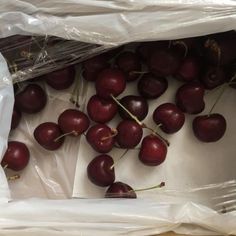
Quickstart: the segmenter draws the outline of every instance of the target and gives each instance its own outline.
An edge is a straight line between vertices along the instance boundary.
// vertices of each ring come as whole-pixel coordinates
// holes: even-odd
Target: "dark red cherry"
[[[123,97],[120,101],[121,104],[127,109],[135,116],[141,121],[147,116],[148,112],[148,104],[146,100],[140,96],[130,95]],[[124,109],[120,108],[119,109],[119,113],[122,119],[132,119],[129,115]]]
[[[134,73],[138,71],[138,72],[141,71],[141,63],[138,56],[134,53],[130,51],[124,51],[117,57],[116,62],[116,63],[121,71],[122,70],[125,73],[127,82],[128,81],[133,81],[137,79],[138,79],[139,75],[140,74]]]
[[[58,119],[58,124],[61,130],[64,134],[68,134],[72,136],[78,136],[85,132],[88,128],[90,124],[90,122],[86,114],[78,110],[74,109],[68,109],[61,113]]]
[[[37,142],[44,148],[48,150],[55,150],[60,148],[64,142],[64,137],[61,137],[63,133],[62,132],[60,128],[56,123],[50,122],[45,122],[36,127],[36,128],[34,131],[34,136]]]
[[[96,157],[90,162],[87,168],[87,174],[90,181],[96,185],[103,187],[111,185],[115,180],[115,172],[113,166],[114,162],[112,158],[108,155],[103,154]]]
[[[200,66],[198,60],[194,57],[189,57],[191,56],[187,57],[186,57],[182,62],[175,75],[176,78],[180,80],[188,82],[194,80],[198,79],[199,78],[200,70]]]
[[[161,124],[160,128],[161,128],[163,132],[170,134],[172,134],[180,130],[182,127],[185,121],[185,116],[183,112],[174,104],[170,103],[164,103],[156,108],[153,114],[153,119],[156,124],[159,125]]]
[[[115,96],[115,97],[122,93],[124,90],[126,86],[125,76],[122,71],[121,71],[117,69],[105,69],[100,72],[96,81],[96,89],[97,95],[101,97],[102,98],[107,99],[111,97],[111,95]]]
[[[19,171],[25,168],[27,165],[29,161],[30,157],[30,153],[27,147],[24,143],[16,141],[12,141],[8,142],[8,147],[3,157],[1,164],[3,167],[8,166],[6,167],[15,171]]]
[[[20,92],[15,96],[15,104],[17,108],[21,111],[25,113],[36,113],[42,110],[45,106],[47,102],[47,98],[46,94],[42,88],[39,85],[35,84],[29,84]]]
[[[201,80],[203,84],[206,89],[213,89],[227,81],[227,76],[223,68],[219,67],[215,67],[209,66],[204,72],[201,78]]]
[[[165,143],[158,137],[154,135],[147,135],[142,141],[140,150],[139,154],[139,158],[142,163],[149,166],[155,166],[159,165],[165,161],[167,153],[167,147]]]
[[[191,114],[197,114],[203,111],[205,107],[204,96],[204,88],[200,83],[196,82],[190,82],[186,84],[185,84],[178,89],[176,95],[176,105],[184,112]]]
[[[118,110],[117,104],[111,99],[103,99],[96,95],[93,95],[88,102],[87,107],[87,111],[90,118],[92,120],[95,122],[100,123],[105,123],[113,119],[116,114]]]
[[[107,61],[107,59],[105,55],[101,54],[93,57],[83,62],[83,75],[84,79],[88,80],[89,81],[95,81],[97,78],[98,73],[104,69],[109,67],[109,65]]]
[[[195,135],[200,141],[205,142],[215,142],[222,138],[226,130],[226,121],[224,117],[220,114],[216,114],[218,113],[214,114],[200,116],[197,116],[193,121],[193,130]]]
[[[15,129],[19,124],[22,116],[21,112],[15,107],[17,106],[14,106],[12,115],[11,126],[11,130]]]
[[[138,91],[141,96],[147,99],[154,99],[159,97],[165,92],[168,87],[168,82],[166,78],[164,77],[157,77],[150,73],[146,74],[144,74],[141,78],[138,83]]]
[[[137,198],[137,196],[134,190],[128,185],[124,183],[120,182],[114,182],[107,190],[105,196],[105,198]]]
[[[156,50],[156,51],[152,53],[148,64],[150,70],[154,75],[158,76],[162,76],[166,77],[167,76],[174,75],[178,69],[180,65],[181,61],[181,59],[180,55],[173,50],[167,49],[159,49],[161,50]]]
[[[57,90],[61,90],[69,88],[73,83],[75,79],[75,68],[72,66],[66,68],[50,73],[45,75],[44,77],[47,84],[51,87]]]
[[[143,132],[143,130],[141,126],[134,121],[132,120],[123,120],[118,124],[117,129],[118,133],[116,137],[116,141],[121,148],[131,149],[138,145],[142,138]]]
[[[114,135],[114,131],[111,128],[104,124],[97,124],[93,126],[88,129],[86,136],[88,143],[92,146],[94,150],[100,153],[106,153],[110,152],[114,145],[115,141]]]

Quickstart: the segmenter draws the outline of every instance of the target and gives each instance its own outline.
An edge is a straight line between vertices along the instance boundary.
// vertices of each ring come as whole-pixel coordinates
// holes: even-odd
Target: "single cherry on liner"
[[[154,99],[159,97],[167,90],[168,86],[168,82],[166,78],[164,77],[157,77],[150,73],[146,74],[144,74],[138,82],[138,86],[137,84],[139,94],[144,98],[149,99]]]
[[[116,114],[118,110],[117,104],[110,98],[111,99],[103,99],[96,95],[93,95],[89,100],[87,106],[87,111],[90,118],[92,120],[95,122],[100,123],[105,123],[113,119]]]
[[[184,124],[185,120],[185,116],[183,112],[174,104],[170,103],[165,103],[163,104],[162,104],[156,108],[153,114],[153,118],[154,122],[158,125],[160,125],[161,130],[166,133],[171,134],[172,134],[180,130]]]
[[[110,185],[110,186],[107,190],[105,196],[105,198],[137,198],[137,196],[134,190],[127,184],[120,182],[115,182]]]
[[[75,79],[75,68],[72,66],[56,71],[52,72],[43,76],[43,77],[48,85],[54,89],[57,90],[63,90],[69,88],[73,83]]]
[[[142,141],[141,146],[139,153],[139,160],[144,164],[150,166],[157,166],[164,162],[166,158],[167,152],[167,147],[165,143],[158,137],[155,135],[152,134],[145,137],[144,137]]]
[[[121,148],[131,149],[133,148],[139,144],[142,138],[143,134],[143,130],[141,126],[135,121],[131,120],[124,120],[120,122],[117,127],[117,132],[118,132],[115,138],[116,140],[116,141]]]
[[[196,114],[200,113],[204,110],[205,106],[204,97],[204,88],[200,83],[196,82],[193,81],[183,85],[177,90],[176,97],[176,105],[184,112],[191,114]]]
[[[115,141],[114,135],[117,133],[111,129],[111,128],[104,124],[95,124],[95,125],[89,128],[86,135],[86,138],[88,142],[92,147],[94,150],[100,153],[106,153],[110,152],[114,145]]]
[[[60,115],[58,119],[58,124],[62,132],[71,136],[78,136],[85,132],[88,128],[90,124],[90,122],[86,114],[78,110],[74,109],[68,109],[63,112]]]
[[[193,125],[192,125],[195,136],[201,141],[204,142],[215,142],[222,138],[226,130],[226,121],[224,117],[220,114],[214,113],[216,114],[212,114],[194,117],[196,118],[193,121]]]
[[[11,126],[11,130],[15,129],[19,124],[22,116],[21,112],[15,107],[17,106],[14,106],[12,115]]]
[[[87,174],[90,181],[96,185],[103,187],[111,185],[115,180],[115,171],[113,167],[114,162],[111,156],[103,154],[98,156],[97,156],[91,161],[87,167]]]
[[[12,141],[8,142],[8,147],[3,157],[1,164],[4,167],[11,169],[15,171],[20,171],[24,169],[27,165],[29,161],[30,157],[30,153],[29,150],[25,144],[21,142],[15,141]]]
[[[50,122],[45,122],[36,127],[36,128],[34,131],[34,136],[37,142],[44,148],[48,150],[56,150],[60,148],[64,142],[64,137],[62,136],[63,134],[60,128],[56,123]]]
[[[135,116],[137,117],[137,119],[141,121],[144,120],[148,113],[148,104],[146,100],[143,97],[139,96],[132,95],[128,95],[120,99],[120,103],[131,113]],[[119,111],[119,115],[120,115],[122,119],[132,119],[128,113],[123,109],[120,106]]]
[[[35,84],[28,84],[23,90],[15,95],[15,104],[18,109],[23,112],[31,114],[32,113],[36,113],[42,110],[45,106],[47,102],[47,96],[45,92],[39,85]]]
[[[105,99],[109,99],[111,95],[115,96],[115,97],[122,93],[124,90],[126,86],[126,82],[124,73],[120,70],[119,69],[115,69],[109,68],[110,69],[105,69],[101,71],[98,75],[98,77],[95,84],[97,95]]]

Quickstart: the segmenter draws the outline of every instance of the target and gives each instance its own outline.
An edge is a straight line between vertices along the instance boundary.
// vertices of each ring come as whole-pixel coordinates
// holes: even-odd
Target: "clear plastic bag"
[[[236,16],[235,11],[236,2],[230,0],[225,2],[213,1],[143,1],[93,1],[71,0],[40,1],[36,0],[11,2],[3,0],[0,12],[0,37],[4,37],[19,34],[43,35],[43,43],[47,34],[67,39],[73,39],[84,43],[77,43],[73,41],[65,41],[68,48],[62,50],[65,56],[61,64],[58,56],[52,59],[58,60],[55,66],[46,66],[49,61],[45,60],[33,69],[29,66],[23,73],[13,74],[14,80],[22,80],[34,77],[84,59],[88,56],[113,46],[117,46],[132,41],[142,41],[180,38],[201,35],[235,29]],[[172,230],[176,232],[200,235],[205,234],[236,234],[236,217],[234,209],[235,199],[235,180],[219,183],[211,179],[212,184],[193,189],[186,186],[186,189],[163,189],[152,192],[147,199],[128,200],[86,199],[60,200],[37,199],[14,200],[6,204],[6,199],[10,199],[6,179],[1,168],[0,204],[1,208],[0,228],[3,235],[46,235],[85,235],[117,235],[121,234],[130,235],[148,235],[160,233]],[[23,174],[21,183],[17,186],[17,182],[13,183],[15,189],[19,188],[21,196],[29,194],[28,197],[33,196],[29,187],[32,175],[38,185],[33,187],[43,186],[40,191],[41,197],[48,192],[45,197],[58,198],[70,197],[73,171],[63,167],[66,159],[59,159],[57,155],[50,156],[50,163],[45,161],[38,160],[35,153],[46,154],[40,148],[33,152],[31,175]],[[10,78],[5,63],[1,57],[0,68],[3,72],[2,95],[6,100],[1,100],[0,105],[6,125],[0,128],[2,153],[5,151],[13,102],[13,91],[9,83],[4,82],[4,77]],[[51,116],[52,112],[46,109],[42,116],[21,124],[21,129],[26,126],[31,127],[21,134],[31,134],[36,122],[56,118]],[[68,98],[66,92],[52,99],[52,104],[60,99]],[[75,62],[71,52],[76,48]],[[36,55],[36,59],[41,58],[41,52]],[[55,164],[61,167],[55,172]],[[70,165],[75,168],[73,159]],[[60,112],[60,107],[53,112]],[[14,134],[9,138],[17,138]],[[230,170],[229,177],[234,174]],[[52,177],[50,173],[58,173]],[[71,151],[70,144],[66,147]],[[235,120],[232,116],[231,124]],[[208,167],[205,171],[211,171]],[[50,55],[54,55],[55,51]],[[227,170],[223,170],[227,174]],[[45,190],[44,194],[41,190]]]

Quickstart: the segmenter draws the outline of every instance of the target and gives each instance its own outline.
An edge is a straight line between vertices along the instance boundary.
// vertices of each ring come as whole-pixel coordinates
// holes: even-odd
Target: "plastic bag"
[[[146,1],[141,3],[137,1],[50,1],[19,1],[12,3],[3,0],[0,15],[1,37],[9,36],[13,34],[38,34],[59,36],[64,38],[110,46],[115,46],[132,41],[138,41],[180,38],[206,34],[235,29],[235,1],[220,2],[216,1],[161,1]],[[6,235],[28,235],[36,234],[59,235],[75,235],[82,234],[91,235],[95,233],[99,235],[115,235],[119,234],[134,235],[147,235],[159,233],[171,230],[178,232],[197,234],[236,234],[236,217],[234,212],[228,212],[222,214],[201,204],[194,198],[196,190],[206,192],[206,198],[202,199],[202,203],[226,196],[235,193],[235,183],[231,182],[204,187],[190,191],[186,191],[158,192],[156,199],[118,200],[85,200],[81,199],[75,200],[58,200],[52,201],[39,199],[16,201],[5,204],[1,202],[2,211],[0,225],[2,232]],[[7,107],[4,117],[9,120],[12,107],[0,102],[1,107]],[[1,195],[6,198],[8,193]],[[6,145],[6,135],[3,139]],[[191,223],[197,225],[191,227]]]

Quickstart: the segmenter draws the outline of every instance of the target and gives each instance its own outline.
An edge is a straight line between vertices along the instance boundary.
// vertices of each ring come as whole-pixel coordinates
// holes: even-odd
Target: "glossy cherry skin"
[[[181,129],[184,124],[185,120],[185,116],[183,112],[174,104],[170,103],[164,103],[156,108],[153,114],[153,119],[156,124],[158,125],[162,124],[161,125],[160,127],[162,131],[166,133],[171,134],[175,133]]]
[[[200,71],[200,67],[199,63],[197,59],[193,57],[186,57],[182,62],[175,75],[176,78],[180,80],[188,82],[191,81],[195,80],[199,78]]]
[[[190,82],[186,84],[185,84],[178,89],[176,95],[176,105],[184,112],[191,114],[197,114],[203,111],[205,107],[204,96],[204,88],[200,83],[196,82]]]
[[[118,110],[117,104],[111,99],[103,99],[96,95],[93,95],[89,100],[87,106],[87,111],[90,118],[92,120],[95,122],[100,123],[106,123],[113,119],[116,114]]]
[[[209,66],[204,72],[201,78],[201,80],[203,84],[206,89],[213,89],[222,84],[225,82],[226,82],[227,78],[226,73],[225,73],[223,68],[219,67],[215,67]]]
[[[42,110],[45,106],[47,102],[47,98],[46,94],[42,88],[39,85],[35,84],[30,84],[26,86],[23,91],[19,92],[15,97],[15,104],[17,108],[21,111],[25,113],[36,113]]]
[[[127,109],[135,116],[141,121],[147,116],[148,112],[148,104],[146,100],[140,96],[130,95],[123,97],[120,101],[121,104]],[[122,119],[132,119],[128,113],[123,109],[120,106],[119,111],[119,115],[120,115]]]
[[[193,130],[195,135],[200,141],[205,142],[215,142],[222,138],[226,130],[226,121],[224,117],[220,114],[215,113],[215,114],[199,116],[195,117],[195,119],[193,121]]]
[[[45,80],[48,85],[56,90],[63,90],[69,88],[73,83],[75,79],[75,68],[72,66],[65,68],[51,73],[47,74],[44,76]]]
[[[169,76],[175,74],[175,73],[179,67],[181,62],[181,58],[180,57],[175,51],[167,49],[159,49],[161,50],[156,50],[156,51],[152,53],[148,64],[150,70],[154,75],[159,76],[165,76],[163,77]]]
[[[94,158],[89,164],[87,168],[87,174],[90,181],[96,185],[103,187],[111,185],[115,180],[115,171],[113,167],[114,162],[111,156],[103,154]]]
[[[88,142],[93,148],[96,151],[100,153],[106,153],[110,152],[113,147],[115,142],[115,138],[111,136],[115,135],[114,134],[113,130],[111,128],[104,124],[97,124],[89,128],[88,132],[87,130],[86,138]]]
[[[85,132],[89,127],[90,123],[90,122],[86,114],[78,110],[74,109],[68,109],[61,113],[58,119],[58,124],[61,130],[64,134],[68,134],[72,136],[78,136]]]
[[[147,135],[142,141],[140,150],[139,155],[139,160],[144,164],[150,166],[157,166],[164,162],[166,158],[167,152],[167,147],[166,145],[161,139],[154,135]]]
[[[15,171],[20,171],[26,167],[29,161],[30,157],[30,153],[27,147],[24,143],[16,141],[12,141],[8,142],[8,147],[3,157],[1,164],[3,167],[8,166],[6,167]]]
[[[105,196],[105,198],[137,198],[137,196],[134,190],[128,185],[124,183],[120,182],[114,182],[107,190]]]
[[[126,82],[124,73],[121,71],[117,69],[103,69],[98,75],[95,86],[96,86],[96,91],[98,96],[105,99],[109,99],[111,96],[112,95],[116,97],[117,96],[123,92],[126,86]]]
[[[118,124],[117,129],[118,133],[116,137],[116,141],[121,148],[130,149],[131,149],[138,145],[140,142],[142,138],[143,134],[143,130],[141,126],[134,121],[132,120],[123,120]]]
[[[149,99],[154,99],[159,97],[165,92],[168,87],[168,82],[166,78],[164,77],[157,77],[150,73],[146,74],[144,74],[138,82],[138,86],[137,84],[139,94],[144,98]]]
[[[128,81],[133,81],[139,78],[139,74],[132,73],[134,72],[140,72],[142,67],[138,56],[134,53],[130,51],[124,51],[117,57],[116,62],[116,63],[121,71],[122,70],[125,73],[127,82]]]
[[[101,54],[93,57],[83,62],[83,75],[84,79],[88,80],[89,81],[95,81],[97,78],[98,73],[104,69],[109,67],[109,65],[107,61],[107,59],[105,55]]]
[[[58,138],[63,134],[60,128],[56,123],[50,122],[45,122],[36,127],[35,131],[34,132],[34,136],[37,142],[44,148],[51,151],[56,150],[60,148],[64,142],[64,137]],[[60,138],[57,140],[55,139]]]
[[[17,106],[14,106],[12,115],[11,126],[11,130],[15,129],[19,124],[22,116],[21,112],[15,107]]]

